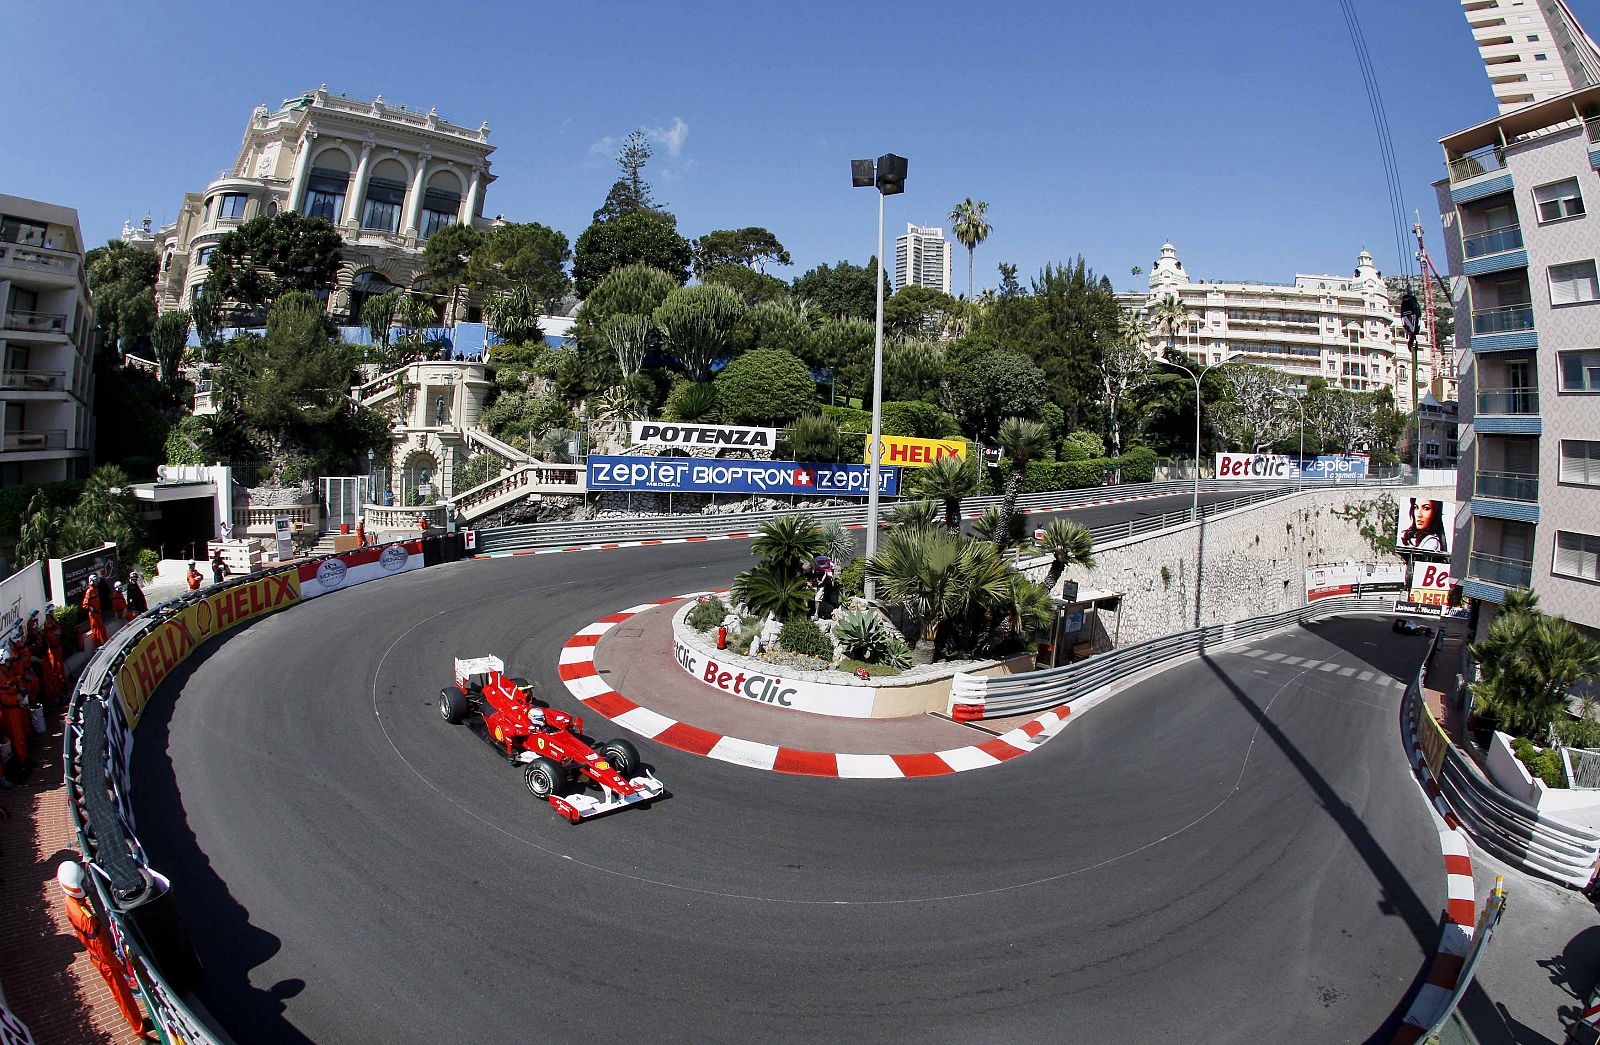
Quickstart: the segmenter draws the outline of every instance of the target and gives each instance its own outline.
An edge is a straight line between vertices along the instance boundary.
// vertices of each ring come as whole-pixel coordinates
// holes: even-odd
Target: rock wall
[[[1334,512],[1387,496],[1393,499],[1421,494],[1453,500],[1453,489],[1435,488],[1340,489],[1311,491],[1209,519],[1160,536],[1111,542],[1096,548],[1097,566],[1092,570],[1068,568],[1052,594],[1060,595],[1067,580],[1078,581],[1081,593],[1091,589],[1124,594],[1118,615],[1102,614],[1102,624],[1121,647],[1195,627],[1195,588],[1200,587],[1200,624],[1225,623],[1303,606],[1305,568],[1326,563],[1398,561],[1398,556],[1377,557],[1355,522]],[[1043,580],[1049,560],[1038,560],[1027,571],[1037,580]]]

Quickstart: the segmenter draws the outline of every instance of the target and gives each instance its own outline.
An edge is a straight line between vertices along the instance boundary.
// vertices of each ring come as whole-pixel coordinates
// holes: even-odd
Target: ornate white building
[[[1150,271],[1148,295],[1139,303],[1149,324],[1148,347],[1155,352],[1169,345],[1169,332],[1156,323],[1156,305],[1164,298],[1175,296],[1185,305],[1184,327],[1171,339],[1176,350],[1203,365],[1227,358],[1268,367],[1302,382],[1320,376],[1332,386],[1358,391],[1392,388],[1397,403],[1410,407],[1410,361],[1403,328],[1391,305],[1387,287],[1369,252],[1361,250],[1352,276],[1297,274],[1293,285],[1239,282],[1193,282],[1169,241]],[[1431,369],[1424,353],[1417,366],[1424,388],[1431,379]]]
[[[161,263],[157,286],[158,309],[190,308],[197,287],[205,282],[209,257],[220,238],[250,218],[289,210],[330,220],[344,239],[341,267],[328,304],[336,318],[358,324],[363,301],[394,288],[415,289],[420,278],[422,249],[433,231],[460,222],[489,225],[482,215],[485,192],[492,181],[488,124],[474,129],[451,124],[433,110],[423,113],[385,102],[381,96],[369,102],[330,94],[325,86],[286,101],[274,112],[261,105],[251,114],[236,161],[199,192],[186,194],[177,220],[157,231],[155,244]]]

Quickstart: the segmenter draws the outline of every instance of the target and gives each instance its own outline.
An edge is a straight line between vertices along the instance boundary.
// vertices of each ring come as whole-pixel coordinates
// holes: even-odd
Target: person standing
[[[45,671],[52,681],[46,683],[46,691],[53,705],[59,703],[65,695],[67,687],[66,670],[66,662],[61,640],[61,626],[55,617],[53,604],[47,603],[44,613],[44,623],[41,629],[45,654]]]
[[[91,574],[80,605],[89,620],[91,640],[98,646],[103,645],[107,640],[108,636],[104,621],[99,583],[100,579],[98,574]]]
[[[125,585],[121,582],[115,582],[113,589],[113,594],[111,606],[112,610],[112,619],[120,622],[128,619],[127,611],[128,607]]]
[[[198,591],[203,583],[203,577],[197,569],[195,562],[191,561],[188,565],[186,576],[186,582],[189,589],[192,592]]]
[[[75,934],[105,981],[131,1033],[143,1039],[153,1039],[152,1026],[145,1018],[133,993],[133,978],[122,958],[117,952],[109,933],[88,901],[85,886],[85,873],[81,865],[73,861],[64,861],[58,869],[57,880],[63,894],[63,904]]]
[[[130,621],[148,610],[148,601],[142,588],[140,576],[137,571],[131,571],[126,584],[126,591],[128,607],[128,617]]]
[[[21,763],[27,764],[29,755],[30,721],[18,680],[13,673],[12,655],[8,646],[0,646],[0,719],[10,739],[15,758]]]
[[[359,515],[356,519],[355,533],[358,541],[358,548],[365,548],[367,545],[367,540],[366,527],[364,515]]]
[[[220,548],[214,553],[211,563],[214,584],[220,584],[226,578],[226,565]]]

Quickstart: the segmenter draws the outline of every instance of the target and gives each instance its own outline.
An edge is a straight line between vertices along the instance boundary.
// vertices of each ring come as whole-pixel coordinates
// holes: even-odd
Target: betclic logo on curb
[[[714,660],[707,659],[703,672],[699,665],[699,657],[686,645],[680,641],[675,643],[675,655],[681,667],[702,681],[723,691],[752,701],[789,707],[799,691],[784,680],[766,675],[726,670]]]

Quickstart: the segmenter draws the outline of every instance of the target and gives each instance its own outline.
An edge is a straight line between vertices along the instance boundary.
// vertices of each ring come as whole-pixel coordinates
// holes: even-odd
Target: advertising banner
[[[836,497],[867,497],[870,471],[866,465],[693,459],[677,457],[589,456],[587,466],[588,489],[665,493],[734,493]],[[880,467],[880,494],[892,496],[898,494],[899,468]]]
[[[1400,592],[1406,589],[1406,565],[1402,563],[1346,563],[1319,565],[1305,569],[1307,601],[1313,602],[1323,598],[1378,592]]]
[[[1303,473],[1301,460],[1287,455],[1231,453],[1218,452],[1216,456],[1216,478],[1221,479],[1295,479],[1324,480],[1365,478],[1368,473],[1368,459],[1363,456],[1327,455],[1303,459]]]
[[[949,457],[966,458],[969,444],[962,440],[945,440],[892,436],[882,436],[881,440],[884,450],[879,459],[880,465],[923,467],[940,458]],[[872,458],[869,447],[864,447],[864,463],[871,464]]]
[[[1396,610],[1400,612],[1422,613],[1432,615],[1441,615],[1446,613],[1451,582],[1450,563],[1417,561],[1412,566],[1410,587],[1404,598],[1396,603]]]
[[[647,443],[686,447],[706,447],[772,451],[776,445],[777,434],[774,428],[744,427],[666,422],[636,421],[631,423],[631,443]]]
[[[0,634],[8,632],[16,622],[26,620],[30,613],[36,610],[42,611],[48,600],[45,588],[43,564],[37,560],[0,582]]]
[[[1396,534],[1396,549],[1403,552],[1425,552],[1448,556],[1450,552],[1456,513],[1456,502],[1424,498],[1408,497],[1399,499]]]
[[[152,628],[132,646],[116,676],[116,687],[129,728],[135,729],[153,690],[202,643],[238,624],[300,601],[299,576],[291,571],[222,589],[188,606]]]
[[[675,643],[675,658],[680,667],[701,682],[730,695],[777,708],[843,717],[871,718],[875,690],[868,687],[828,684],[788,678],[767,672],[751,672],[720,662],[680,641]]]
[[[115,544],[107,542],[103,547],[78,553],[59,559],[49,560],[50,578],[54,601],[59,605],[79,605],[87,586],[87,578],[92,573],[97,573],[113,582],[120,578],[118,553]]]
[[[423,544],[419,538],[409,541],[353,551],[300,565],[298,571],[299,587],[302,600],[383,577],[424,568]]]

